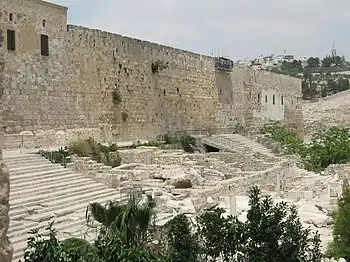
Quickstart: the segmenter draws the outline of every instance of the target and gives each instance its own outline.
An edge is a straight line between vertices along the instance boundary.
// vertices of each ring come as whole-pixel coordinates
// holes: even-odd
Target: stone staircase
[[[11,190],[10,195],[10,227],[8,233],[14,248],[14,252],[13,261],[18,261],[23,255],[23,249],[25,248],[29,230],[38,228],[40,233],[47,226],[49,222],[54,221],[54,228],[58,231],[60,239],[72,236],[81,237],[87,228],[86,224],[85,215],[86,208],[89,202],[97,202],[104,204],[110,200],[120,200],[127,197],[126,194],[122,194],[116,189],[109,188],[103,184],[94,181],[57,164],[53,164],[48,160],[38,154],[20,154],[9,156],[4,155],[4,160],[8,167],[10,172],[10,186]]]
[[[260,153],[267,156],[274,157],[274,156],[267,148],[260,144],[241,135],[237,134],[223,134],[219,135],[205,136],[202,140],[202,144],[208,145],[219,149],[225,151],[232,152],[251,153],[255,152],[256,153]]]

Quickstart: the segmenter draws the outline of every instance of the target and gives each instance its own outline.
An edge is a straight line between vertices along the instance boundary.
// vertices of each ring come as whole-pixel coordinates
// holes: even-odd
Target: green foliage
[[[199,261],[199,256],[200,252],[199,248],[198,237],[192,232],[191,228],[191,224],[188,218],[183,214],[182,214],[175,217],[175,218],[168,222],[168,239],[169,247],[167,260],[170,262],[182,262],[189,261],[194,262]]]
[[[320,131],[312,136],[311,143],[307,144],[303,143],[297,136],[295,133],[289,131],[283,126],[277,123],[272,123],[264,126],[263,132],[267,138],[271,139],[280,143],[287,154],[295,154],[299,155],[306,169],[316,172],[320,172],[326,168],[331,164],[342,164],[350,162],[350,130],[346,128],[331,127],[324,131]]]
[[[108,166],[115,167],[120,166],[121,162],[121,159],[118,153],[118,148],[116,144],[114,144],[107,146],[97,143],[91,138],[79,141],[72,144],[68,149],[71,154],[75,154],[81,157],[89,157],[94,160],[100,163],[103,163]]]
[[[299,218],[296,208],[293,206],[289,206],[283,202],[274,205],[271,196],[261,197],[259,189],[255,187],[251,189],[249,193],[250,199],[250,209],[247,215],[247,221],[245,227],[245,231],[248,239],[242,249],[242,253],[245,261],[257,261],[275,262],[282,261],[295,262],[306,261],[321,262],[321,253],[319,247],[319,234],[311,234],[309,229],[303,229],[302,224]]]
[[[147,239],[150,227],[152,226],[154,222],[155,214],[153,209],[154,203],[152,199],[149,199],[146,204],[141,205],[133,196],[127,203],[113,202],[109,202],[105,208],[98,203],[90,203],[87,209],[87,216],[88,222],[91,217],[98,222],[102,224],[103,229],[108,232],[117,233],[120,237],[123,244],[128,247],[134,247],[139,246],[145,243]]]
[[[304,161],[307,168],[316,171],[320,171],[327,167],[331,164],[342,164],[350,162],[350,130],[347,128],[330,127],[330,128],[324,131],[320,131],[312,136],[311,143],[306,146],[304,151],[302,155],[301,155]]]
[[[284,126],[277,122],[270,122],[272,123],[265,124],[263,128],[263,132],[265,135],[265,137],[278,142],[283,146],[283,148],[287,154],[296,154],[301,153],[304,149],[304,145],[302,140],[298,137],[296,133],[290,131]]]
[[[342,188],[342,194],[338,200],[338,209],[333,215],[334,219],[333,232],[333,242],[328,246],[328,250],[327,255],[331,257],[335,257],[338,258],[342,257],[349,261],[350,257],[350,189],[348,180],[344,180]]]
[[[178,135],[173,135],[165,134],[163,137],[163,141],[151,141],[147,143],[143,144],[143,146],[155,146],[164,149],[183,149],[185,152],[190,153],[194,153],[194,149],[196,142],[195,138],[192,137],[186,134]]]
[[[39,151],[40,154],[48,159],[53,163],[57,163],[62,165],[66,168],[66,164],[71,162],[71,157],[70,159],[71,154],[72,153],[67,150],[67,147],[63,148],[61,147],[59,150],[55,151],[45,151],[43,150]]]
[[[48,232],[47,236],[42,236],[44,235],[39,234],[37,230],[32,230],[28,233],[31,235],[28,239],[27,243],[27,247],[24,254],[24,262],[67,262],[71,261],[72,255],[68,251],[64,249],[62,245],[59,241],[56,236],[56,232],[53,228],[53,223],[50,223],[46,229]]]
[[[35,236],[29,238],[24,262],[114,262],[118,261],[135,262],[198,262],[202,261],[213,262],[219,259],[226,262],[236,261],[269,262],[285,261],[290,262],[321,262],[319,234],[311,234],[309,229],[303,229],[296,210],[293,206],[289,207],[285,202],[274,205],[270,197],[261,197],[257,187],[250,190],[250,209],[247,213],[247,222],[239,222],[236,217],[222,215],[224,210],[214,207],[198,216],[196,225],[192,224],[187,216],[183,214],[177,216],[167,223],[167,238],[168,244],[165,256],[151,250],[147,233],[152,229],[150,219],[153,215],[151,211],[153,206],[152,201],[142,205],[133,199],[124,204],[111,202],[106,208],[96,203],[89,205],[89,211],[96,220],[102,224],[96,241],[91,244],[84,240],[72,238],[60,242],[56,237],[55,231],[49,226],[49,238],[44,238],[35,232]]]
[[[199,237],[200,238],[203,252],[203,257],[205,257],[205,261],[217,261],[218,258],[222,258],[224,262],[233,261],[237,252],[241,251],[240,248],[246,242],[246,235],[244,235],[245,229],[245,225],[235,217],[230,216],[224,217],[223,215],[225,211],[219,208],[212,208],[197,218]]]
[[[315,68],[315,67],[319,67],[320,65],[320,59],[317,57],[310,57],[307,61],[307,63],[308,67]]]

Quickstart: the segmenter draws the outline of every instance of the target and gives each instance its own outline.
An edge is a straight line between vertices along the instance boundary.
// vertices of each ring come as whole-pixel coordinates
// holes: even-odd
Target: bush
[[[288,154],[295,154],[300,153],[304,150],[304,146],[303,141],[299,138],[297,134],[288,130],[287,129],[286,127],[277,122],[274,122],[264,125],[263,130],[264,135],[265,133],[265,137],[271,139],[280,143],[283,147],[284,151]]]
[[[296,134],[288,130],[283,126],[277,123],[273,123],[265,126],[263,131],[266,137],[278,142],[283,146],[285,153],[290,154],[295,154],[299,155],[306,169],[311,171],[318,172],[322,171],[331,164],[342,164],[350,162],[350,130],[346,128],[331,127],[327,130],[318,132],[319,133],[314,134],[309,144],[305,144]]]
[[[40,151],[41,154],[47,158],[49,158],[51,162],[55,163],[66,164],[71,161],[69,156],[75,154],[80,157],[90,157],[91,159],[109,166],[115,167],[120,166],[121,162],[120,156],[118,152],[118,147],[115,143],[109,146],[105,146],[99,143],[97,143],[91,138],[79,141],[72,143],[69,147],[63,148],[57,151]]]
[[[193,233],[191,229],[191,225],[189,219],[183,214],[177,216],[173,219],[167,224],[168,230],[168,241],[169,245],[168,256],[167,258],[169,262],[180,262],[189,261],[194,262],[199,261],[199,255],[200,253],[198,240],[197,236]]]
[[[136,262],[188,262],[204,261],[213,262],[220,258],[225,262],[237,261],[268,262],[317,262],[321,262],[320,243],[319,234],[311,234],[309,229],[303,229],[296,210],[285,203],[274,204],[270,197],[261,198],[259,188],[253,188],[250,192],[250,209],[247,213],[247,222],[240,222],[233,216],[223,217],[223,209],[213,208],[205,212],[197,218],[197,225],[191,225],[190,220],[183,214],[177,216],[167,223],[168,233],[167,237],[168,247],[164,256],[154,251],[146,244],[150,242],[148,231],[154,229],[150,225],[153,214],[151,202],[144,206],[138,205],[133,198],[125,204],[111,202],[106,208],[96,203],[90,205],[88,210],[101,225],[97,240],[92,245],[84,240],[73,238],[61,242],[56,237],[50,225],[49,229],[49,238],[45,239],[38,235],[29,238],[24,262],[66,262],[70,261],[83,262],[113,262],[117,261]],[[343,248],[349,245],[346,241]],[[343,231],[350,227],[342,227]]]
[[[45,150],[39,151],[40,154],[44,156],[48,159],[53,163],[55,163],[62,164],[65,168],[66,166],[66,164],[71,162],[71,157],[70,159],[71,154],[72,153],[68,151],[66,147],[64,148],[61,147],[59,150],[55,151],[43,151]]]
[[[338,209],[333,215],[334,220],[333,231],[333,241],[328,247],[327,256],[332,257],[338,258],[342,257],[346,259],[346,261],[350,261],[350,189],[348,180],[344,180],[342,188],[342,194],[338,200]]]

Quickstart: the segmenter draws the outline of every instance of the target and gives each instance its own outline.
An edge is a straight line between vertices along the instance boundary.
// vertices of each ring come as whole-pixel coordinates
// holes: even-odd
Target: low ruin
[[[3,139],[3,135],[0,131],[0,262],[10,262],[12,259],[12,247],[10,242],[7,236],[7,232],[9,227],[9,211],[10,207],[9,202],[10,192],[9,173],[7,168],[2,158]]]

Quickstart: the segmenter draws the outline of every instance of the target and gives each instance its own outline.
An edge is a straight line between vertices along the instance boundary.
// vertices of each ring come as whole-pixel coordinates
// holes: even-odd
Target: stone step
[[[62,216],[67,214],[74,213],[78,206],[79,208],[84,202],[83,207],[86,202],[93,201],[100,196],[113,198],[119,198],[120,194],[114,189],[110,189],[106,188],[104,189],[92,192],[80,194],[78,196],[74,196],[62,199],[58,201],[44,201],[39,204],[46,207],[40,210],[38,214],[28,216],[28,208],[10,209],[10,217],[15,220],[24,219],[28,221],[40,222],[43,221],[48,220],[55,216]]]
[[[96,185],[96,182],[90,179],[91,178],[80,177],[79,178],[78,175],[76,180],[72,180],[69,178],[58,183],[57,182],[44,186],[40,185],[40,187],[35,186],[28,189],[29,188],[23,188],[20,192],[18,191],[14,192],[10,192],[10,203],[15,200],[24,196],[28,197],[33,196],[35,196],[39,194],[46,194],[55,190],[62,190],[71,189],[71,190],[76,188],[80,185],[82,184],[87,185],[89,184]],[[68,180],[69,184],[67,182]]]
[[[48,159],[42,158],[39,159],[31,160],[22,161],[14,163],[9,163],[5,162],[7,166],[10,170],[15,168],[19,168],[31,166],[35,165],[35,166],[43,164],[51,164],[51,163]]]
[[[20,188],[22,189],[28,186],[33,185],[39,186],[40,184],[44,182],[48,182],[54,180],[58,180],[61,178],[65,178],[69,177],[73,179],[74,179],[74,176],[80,176],[75,173],[71,170],[65,169],[60,169],[56,170],[51,170],[50,172],[34,173],[27,177],[22,179],[18,179],[13,181],[10,174],[11,189]]]
[[[65,172],[61,171],[60,172],[56,172],[57,176],[58,177],[51,177],[48,179],[43,178],[43,179],[36,178],[36,180],[27,182],[17,181],[17,183],[15,183],[11,184],[11,188],[12,192],[19,193],[21,189],[22,190],[28,190],[33,189],[44,188],[51,185],[65,182],[66,183],[71,182],[75,181],[74,182],[81,179],[86,177],[77,174],[70,170],[66,170]],[[71,175],[74,173],[75,177]],[[11,196],[11,192],[10,190],[10,194]]]
[[[93,201],[87,202],[78,206],[74,206],[76,207],[75,213],[72,217],[72,215],[52,218],[50,221],[35,222],[34,222],[23,220],[21,225],[16,227],[18,228],[16,229],[20,229],[15,231],[11,223],[9,231],[10,237],[15,236],[23,235],[27,234],[28,231],[32,229],[41,229],[46,227],[51,220],[51,222],[54,221],[56,225],[57,224],[65,223],[67,221],[81,221],[85,222],[85,216],[86,208],[90,202],[97,202],[103,205],[105,205],[108,201],[112,200],[110,196],[107,196]],[[119,198],[113,199],[116,200],[121,200],[126,199],[126,195],[124,194]]]
[[[34,154],[26,154],[18,155],[8,156],[4,151],[3,156],[3,160],[7,162],[5,163],[10,163],[18,161],[20,161],[28,159],[36,159],[41,158],[43,157],[39,154],[38,153]]]
[[[81,194],[84,192],[94,190],[94,191],[107,189],[105,188],[107,187],[103,184],[99,184],[95,183],[96,184],[83,185],[77,188],[75,189],[77,190],[65,189],[66,190],[59,189],[46,194],[39,194],[36,196],[28,197],[26,196],[22,198],[17,200],[13,200],[11,203],[11,210],[15,210],[22,207],[40,205],[45,199],[45,203],[46,201],[50,201],[59,200],[66,197],[69,197]]]
[[[35,171],[29,170],[25,173],[21,174],[14,174],[10,169],[10,180],[13,182],[20,180],[24,181],[28,178],[32,178],[34,176],[39,177],[43,177],[46,175],[51,175],[56,173],[54,172],[66,172],[68,171],[73,172],[69,169],[67,169],[59,165],[51,165],[53,166],[49,167],[44,170]]]
[[[15,168],[9,169],[10,175],[15,175],[13,176],[19,175],[23,175],[25,174],[39,172],[48,170],[64,168],[62,166],[57,164],[47,163],[48,164],[38,165],[33,165],[25,167]]]
[[[88,202],[75,207],[75,211],[82,214],[75,217],[84,217],[84,219],[78,219],[77,221],[56,223],[52,226],[59,232],[62,232],[63,230],[75,227],[78,225],[82,225],[82,226],[86,223],[85,218],[85,213]],[[26,247],[26,242],[29,235],[27,233],[31,228],[21,230],[21,235],[14,238],[10,238],[10,240],[15,242],[15,245],[12,241],[14,248],[14,252],[13,261],[18,261],[23,255],[23,251]],[[106,196],[89,202],[97,202],[103,205],[104,204],[111,200],[119,200],[125,199],[128,197],[125,195],[123,195],[119,198],[113,199],[109,196]],[[48,221],[44,221],[46,222],[42,222],[34,228],[40,228],[42,229],[48,226]],[[54,221],[64,221],[64,218],[57,217]],[[72,216],[67,216],[70,217]]]
[[[36,204],[35,206],[42,206],[43,208],[38,211],[38,214],[28,215],[28,209],[32,209],[28,206],[10,207],[9,213],[11,218],[16,220],[25,218],[26,220],[37,221],[35,222],[41,221],[47,217],[52,215],[53,211],[58,212],[62,209],[88,201],[97,197],[100,195],[103,196],[107,194],[110,196],[119,195],[119,192],[113,189],[103,188],[105,189],[100,189],[96,191],[91,192],[84,192],[81,194],[65,197],[64,196],[59,200],[53,200],[49,199]]]

